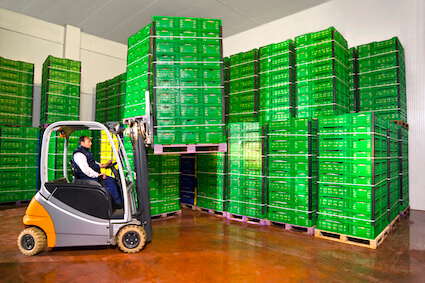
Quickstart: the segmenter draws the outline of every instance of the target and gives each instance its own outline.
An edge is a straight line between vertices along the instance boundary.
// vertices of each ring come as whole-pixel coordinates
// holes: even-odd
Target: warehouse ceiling
[[[222,19],[224,37],[230,36],[310,8],[331,0],[0,0],[0,7],[53,23],[60,25],[68,24],[80,28],[83,32],[125,44],[128,38],[150,22],[153,15],[211,18],[217,18]]]

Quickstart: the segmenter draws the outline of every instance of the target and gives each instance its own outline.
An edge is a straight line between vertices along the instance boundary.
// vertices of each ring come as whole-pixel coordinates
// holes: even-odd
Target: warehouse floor
[[[56,248],[33,257],[26,257],[19,252],[15,241],[22,228],[22,219],[26,206],[2,206],[0,208],[0,282],[133,282],[181,282],[185,281],[198,282],[266,282],[289,281],[315,282],[319,281],[348,282],[368,281],[377,282],[422,282],[425,275],[425,212],[412,211],[408,217],[399,221],[396,227],[377,250],[353,246],[320,239],[297,232],[286,231],[275,227],[263,227],[226,220],[200,212],[183,209],[181,217],[153,222],[153,240],[138,254],[126,254],[113,247]]]

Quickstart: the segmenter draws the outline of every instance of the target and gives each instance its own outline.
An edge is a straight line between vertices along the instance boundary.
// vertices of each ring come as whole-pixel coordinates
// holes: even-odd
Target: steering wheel
[[[119,188],[120,191],[121,189],[121,180],[120,176],[119,171],[115,166],[117,163],[118,162],[114,162],[110,163],[107,167],[106,165],[105,169],[111,169],[113,174],[114,174],[114,177],[117,183],[117,185]]]

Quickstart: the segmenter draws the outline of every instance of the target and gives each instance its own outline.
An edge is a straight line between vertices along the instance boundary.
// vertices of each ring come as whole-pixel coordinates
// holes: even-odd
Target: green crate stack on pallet
[[[404,50],[397,37],[388,40],[379,42],[374,42],[357,47],[358,53],[359,79],[359,112],[363,112],[378,111],[382,118],[389,120],[400,120],[407,121],[406,88]]]
[[[112,79],[96,84],[96,109],[95,120],[98,122],[104,123],[108,121],[121,121],[124,117],[124,105],[125,101],[126,81],[126,73],[117,76]]]
[[[350,100],[349,109],[350,113],[354,113],[358,112],[358,106],[359,102],[358,97],[358,72],[357,49],[353,47],[349,49],[349,88]]]
[[[227,159],[225,153],[213,153],[209,154],[197,154],[197,206],[218,211],[226,211],[227,207],[226,205],[227,195],[227,176],[226,171]]]
[[[224,59],[223,57],[223,67],[224,85],[225,105],[224,114],[225,112],[225,119],[226,123],[227,123],[229,111],[229,103],[230,83],[230,59],[229,57],[225,57]]]
[[[152,38],[151,34],[152,24],[149,24],[128,39],[127,67],[125,100],[124,111],[124,118],[128,118],[146,115],[146,92],[148,91],[152,92],[152,78],[151,74],[152,70]]]
[[[153,216],[180,210],[179,194],[180,180],[180,156],[167,154],[165,155],[157,155],[153,154],[153,150],[149,149],[148,152],[148,167],[149,185],[150,195],[151,215]]]
[[[53,132],[50,138],[48,154],[47,176],[49,181],[65,177],[63,169],[64,167],[64,162],[65,138],[61,137],[58,132]],[[78,148],[79,144],[78,143],[79,137],[84,135],[89,137],[93,137],[91,131],[87,130],[80,130],[73,132],[69,138],[67,150],[67,158],[65,162],[65,165],[67,169],[67,177],[70,182],[73,176],[71,169],[69,165],[69,161],[72,157],[74,150]],[[99,141],[93,140],[93,144],[101,143]]]
[[[375,239],[386,227],[388,223],[387,216],[387,137],[387,127],[386,122],[374,113],[352,113],[339,116],[321,118],[319,122],[318,140],[319,156],[319,207],[317,229],[367,239]]]
[[[18,61],[11,60],[0,57],[0,125],[11,125],[32,126],[33,87],[34,77],[34,64]]]
[[[297,118],[315,117],[344,114],[349,112],[349,96],[348,55],[347,42],[338,31],[332,27],[325,30],[304,35],[295,38],[296,48],[296,74],[297,90],[296,94],[297,98]]]
[[[241,122],[239,123],[232,123],[228,124],[228,186],[229,190],[228,205],[228,213],[242,216],[246,216],[263,220],[266,216],[267,203],[265,189],[266,168],[265,151],[265,129],[257,122]]]
[[[296,107],[295,86],[295,61],[294,44],[293,40],[289,40],[282,42],[264,46],[259,49],[259,101],[260,121],[264,124],[270,121],[278,121],[288,119],[295,116]]]
[[[37,190],[38,184],[38,168],[39,130],[38,128],[23,126],[0,126],[0,203],[7,202],[11,202],[31,199]]]
[[[396,123],[391,122],[387,121],[387,149],[388,153],[387,166],[387,201],[388,219],[388,223],[391,223],[399,214],[400,187],[399,180],[399,154],[398,131],[398,127]]]
[[[316,225],[317,215],[317,124],[317,120],[305,118],[303,119],[291,119],[269,123],[268,128],[268,207],[267,220],[296,225],[304,227],[311,227]]]
[[[408,163],[408,129],[403,127],[399,127],[398,132],[398,149],[399,155],[398,153],[399,161],[399,181],[400,195],[399,208],[399,212],[403,212],[409,205],[409,186]]]
[[[42,77],[41,102],[41,109],[40,124],[51,123],[66,120],[79,120],[80,94],[81,70],[81,62],[68,59],[57,58],[49,55],[43,64]]]
[[[211,19],[176,17],[167,17],[153,16],[155,41],[153,71],[154,77],[154,87],[153,94],[154,140],[155,144],[196,144],[225,143],[223,110],[224,102],[222,54],[221,20]]]
[[[243,52],[236,54],[230,56],[230,70],[229,91],[228,114],[227,119],[229,123],[244,122],[258,122],[259,99],[258,62],[258,49],[254,49],[247,52]]]

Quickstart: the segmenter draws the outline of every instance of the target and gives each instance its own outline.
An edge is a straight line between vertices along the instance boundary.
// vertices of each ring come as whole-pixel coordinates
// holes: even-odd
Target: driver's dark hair
[[[88,136],[84,135],[80,137],[79,138],[78,144],[81,145],[82,142],[84,142],[85,138],[90,138]]]

